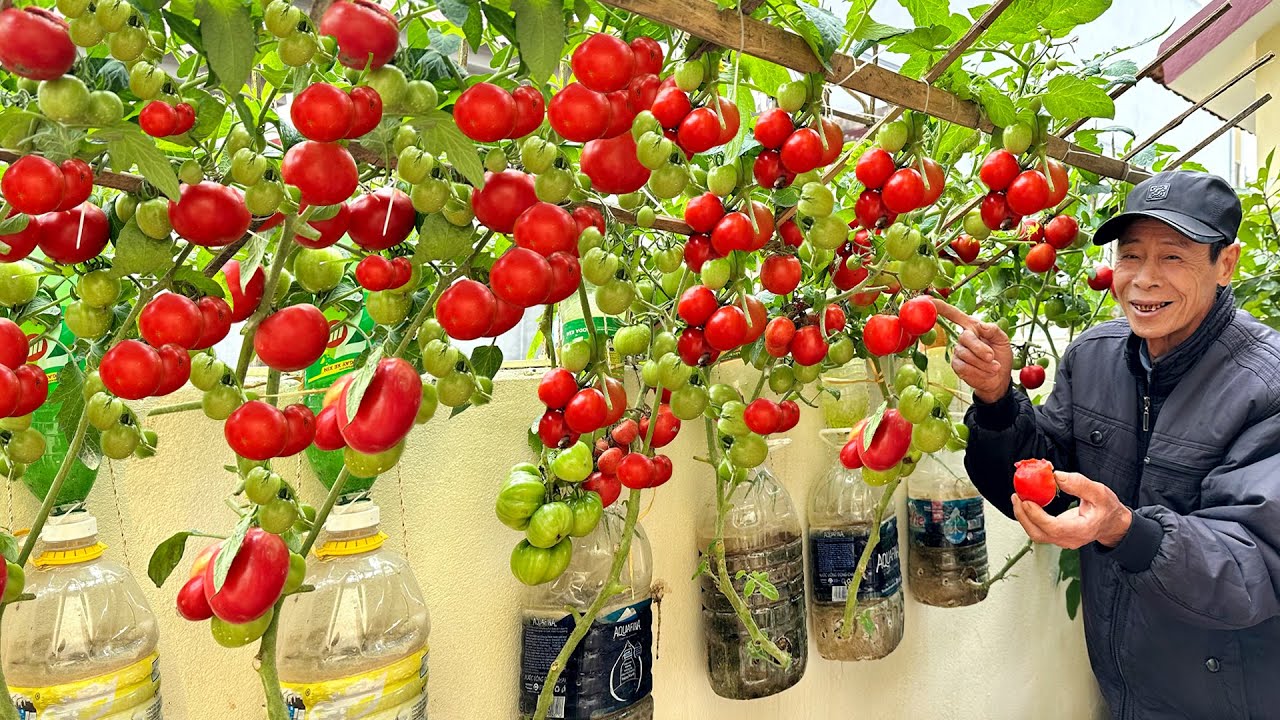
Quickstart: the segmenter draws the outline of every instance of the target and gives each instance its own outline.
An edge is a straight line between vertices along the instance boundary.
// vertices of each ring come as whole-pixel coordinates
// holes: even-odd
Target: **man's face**
[[[1210,260],[1210,246],[1190,240],[1171,227],[1156,219],[1138,218],[1126,227],[1118,242],[1113,286],[1118,300],[1135,334],[1147,340],[1149,352],[1155,357],[1167,352],[1189,337],[1207,315],[1214,301],[1217,286],[1229,284],[1239,257],[1240,245],[1233,244],[1224,250],[1215,262]]]

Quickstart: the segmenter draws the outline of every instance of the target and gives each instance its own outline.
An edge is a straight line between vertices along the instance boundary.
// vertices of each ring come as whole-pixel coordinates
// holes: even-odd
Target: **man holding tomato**
[[[1127,197],[1125,211],[1103,224],[1093,240],[1097,245],[1117,241],[1113,291],[1125,317],[1088,329],[1063,353],[1051,395],[1038,407],[1011,385],[1011,341],[996,325],[979,321],[938,300],[940,314],[963,328],[951,365],[973,389],[974,403],[965,420],[971,431],[965,463],[974,484],[998,509],[1019,521],[1033,540],[1081,550],[1083,614],[1090,661],[1115,718],[1273,718],[1280,703],[1280,498],[1280,334],[1235,308],[1230,284],[1241,250],[1235,240],[1242,216],[1240,200],[1224,180],[1201,172],[1164,172],[1138,185]],[[1043,507],[1011,494],[1015,462],[1033,457],[1052,461],[1059,495]]]

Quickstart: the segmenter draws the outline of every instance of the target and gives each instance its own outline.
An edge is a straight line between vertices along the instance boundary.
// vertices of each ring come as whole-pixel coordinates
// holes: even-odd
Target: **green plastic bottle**
[[[69,348],[75,343],[75,338],[63,322],[59,327],[56,340],[44,339],[31,349],[32,361],[46,373],[49,381],[49,399],[33,414],[32,427],[45,435],[46,451],[39,460],[28,467],[22,477],[23,482],[38,499],[43,499],[49,490],[69,447],[73,429],[78,421],[78,417],[67,418],[65,431],[59,427],[58,416],[64,406],[58,388],[58,378],[72,357]],[[78,456],[61,488],[54,507],[70,506],[81,503],[85,500],[98,475],[98,466],[91,468]],[[33,323],[24,323],[22,329],[30,336],[41,333],[44,327]],[[76,363],[82,374],[86,363],[80,359]],[[91,427],[90,432],[97,435]]]
[[[355,360],[367,349],[370,336],[377,325],[362,309],[355,325],[343,324],[349,317],[341,308],[332,307],[324,311],[331,328],[329,345],[322,356],[304,371],[304,389],[327,389],[345,375],[355,369]],[[323,451],[312,445],[304,451],[309,463],[320,481],[328,488],[332,487],[343,467],[343,450]],[[364,492],[371,487],[375,478],[359,478],[352,475],[344,485],[344,494]],[[316,393],[304,396],[304,403],[317,413],[322,409],[324,394]]]

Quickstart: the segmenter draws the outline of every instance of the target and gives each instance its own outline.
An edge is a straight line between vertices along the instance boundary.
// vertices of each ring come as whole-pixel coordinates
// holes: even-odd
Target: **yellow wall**
[[[1257,162],[1260,168],[1268,155],[1280,142],[1280,58],[1263,66],[1256,71],[1255,81],[1256,96],[1260,97],[1269,92],[1274,99],[1263,106],[1256,112]],[[1254,58],[1261,57],[1269,52],[1275,52],[1280,56],[1280,25],[1260,37],[1255,43]]]
[[[776,697],[745,703],[717,699],[706,682],[697,585],[689,580],[696,566],[694,523],[712,487],[706,467],[688,459],[705,451],[701,433],[687,429],[669,449],[677,464],[674,478],[659,491],[643,522],[654,548],[655,580],[665,584],[655,682],[658,719],[667,720],[737,718],[822,720],[855,717],[908,718],[1057,718],[1077,720],[1105,715],[1085,655],[1080,621],[1068,622],[1061,589],[1054,586],[1057,549],[1040,548],[1020,564],[1016,577],[995,587],[987,600],[970,608],[939,609],[906,602],[906,637],[894,654],[879,662],[846,664],[824,661],[811,648],[808,672],[798,686]],[[518,608],[523,587],[507,571],[509,550],[520,537],[494,519],[494,490],[511,464],[528,456],[524,433],[537,412],[535,372],[503,371],[492,404],[446,422],[441,415],[415,433],[398,471],[381,479],[375,489],[390,547],[408,556],[432,611],[430,713],[432,720],[505,720],[515,715],[518,650]],[[159,454],[150,460],[115,463],[104,469],[90,500],[110,556],[130,566],[160,619],[163,687],[166,720],[221,720],[264,717],[262,696],[249,651],[219,649],[208,636],[207,623],[191,624],[178,618],[171,602],[191,560],[191,552],[165,588],[156,590],[145,576],[150,550],[177,529],[228,531],[234,518],[222,501],[233,480],[221,467],[232,460],[217,423],[196,412],[157,417],[151,424],[161,435]],[[771,463],[801,509],[810,485],[833,459],[817,439],[821,414],[811,410],[789,435],[797,441],[779,451]],[[1025,541],[1020,526],[988,509],[989,550],[995,567]],[[25,489],[15,485],[6,501],[10,526],[29,522],[38,506]],[[302,493],[317,504],[324,491],[317,481],[306,479]],[[197,398],[189,388],[164,402]]]

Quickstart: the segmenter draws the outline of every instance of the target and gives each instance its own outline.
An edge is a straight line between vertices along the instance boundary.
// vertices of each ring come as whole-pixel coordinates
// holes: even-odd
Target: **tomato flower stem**
[[[265,696],[268,720],[289,720],[289,713],[284,704],[276,662],[276,649],[279,619],[284,600],[282,597],[274,606],[274,614],[259,644],[257,658],[259,662],[258,670]]]
[[[1005,564],[997,573],[993,575],[986,581],[977,585],[985,592],[991,588],[995,583],[1000,581],[1007,577],[1012,568],[1024,557],[1034,549],[1034,541],[1028,539],[1018,551],[1007,559]]]
[[[848,591],[843,618],[837,633],[842,639],[846,639],[852,635],[854,625],[853,621],[858,603],[858,592],[871,558],[879,542],[881,523],[902,479],[896,478],[884,487],[883,494],[876,509],[875,521],[871,528],[867,542],[863,549]]]

